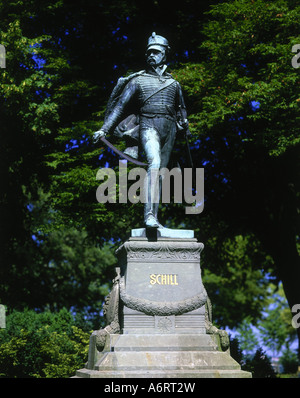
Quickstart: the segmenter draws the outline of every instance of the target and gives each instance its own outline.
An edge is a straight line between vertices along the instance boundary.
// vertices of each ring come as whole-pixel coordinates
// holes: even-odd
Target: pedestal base
[[[195,239],[193,231],[169,230],[163,229],[148,231],[144,229],[132,230],[131,236],[116,252],[119,264],[113,288],[106,302],[105,309],[108,326],[102,330],[96,331],[91,335],[87,367],[77,371],[75,377],[92,378],[221,378],[250,378],[252,373],[242,371],[239,364],[230,356],[228,346],[229,342],[227,334],[212,325],[210,303],[205,289],[202,283],[200,263],[200,254],[204,246]]]
[[[203,335],[194,334],[186,335],[181,334],[165,335],[144,335],[110,335],[102,353],[98,353],[95,366],[91,369],[82,369],[77,371],[75,377],[86,378],[251,378],[251,373],[242,371],[239,364],[230,357],[229,352],[221,352],[219,346],[218,336],[205,334]]]

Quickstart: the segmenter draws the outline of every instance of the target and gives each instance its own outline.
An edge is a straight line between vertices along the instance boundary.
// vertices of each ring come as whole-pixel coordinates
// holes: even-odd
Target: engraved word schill
[[[150,277],[150,284],[153,285],[157,284],[160,285],[178,285],[178,278],[177,280],[178,275],[176,274],[151,274]]]

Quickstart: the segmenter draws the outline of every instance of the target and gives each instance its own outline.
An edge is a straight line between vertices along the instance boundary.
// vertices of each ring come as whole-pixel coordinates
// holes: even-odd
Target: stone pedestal
[[[106,306],[106,314],[109,325],[104,329],[93,333],[90,340],[89,358],[86,369],[78,370],[75,377],[107,378],[112,377],[168,378],[189,377],[197,378],[208,377],[251,377],[250,373],[241,371],[239,364],[231,358],[224,333],[213,327],[210,318],[208,304],[209,300],[201,279],[200,254],[204,246],[195,239],[192,231],[158,229],[150,233],[144,229],[132,230],[131,237],[116,252],[119,262],[118,275]]]
[[[118,249],[117,253],[121,270],[120,293],[123,309],[121,316],[121,326],[123,334],[132,333],[138,334],[143,333],[192,333],[201,334],[205,333],[205,305],[207,297],[206,292],[202,283],[200,265],[200,254],[204,246],[193,238],[172,238],[160,237],[155,241],[149,241],[147,237],[132,237]]]

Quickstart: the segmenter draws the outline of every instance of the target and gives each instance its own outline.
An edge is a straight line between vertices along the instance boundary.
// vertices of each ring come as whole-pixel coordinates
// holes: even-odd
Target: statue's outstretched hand
[[[96,143],[101,139],[99,138],[105,137],[106,133],[102,130],[100,128],[100,130],[95,132],[93,136],[93,142]]]

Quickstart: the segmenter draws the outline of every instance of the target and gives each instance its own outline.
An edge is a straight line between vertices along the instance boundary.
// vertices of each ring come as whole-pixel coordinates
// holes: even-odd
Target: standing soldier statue
[[[146,190],[148,197],[145,201],[144,214],[144,221],[147,228],[162,228],[157,218],[159,202],[159,194],[154,198],[151,194],[153,187],[157,187],[157,193],[161,191],[161,181],[153,171],[167,167],[174,144],[177,130],[188,130],[188,122],[186,116],[186,110],[180,84],[167,72],[166,58],[170,49],[167,39],[154,33],[149,39],[146,53],[147,69],[119,79],[117,84],[112,93],[108,103],[103,126],[100,130],[94,133],[94,142],[101,140],[107,144],[110,144],[105,138],[106,134],[113,132],[117,136],[128,139],[132,142],[136,141],[134,146],[128,147],[123,154],[125,158],[129,159],[128,155],[132,158],[138,158],[138,147],[144,151],[147,162],[147,185]],[[134,111],[131,115],[129,110]]]

